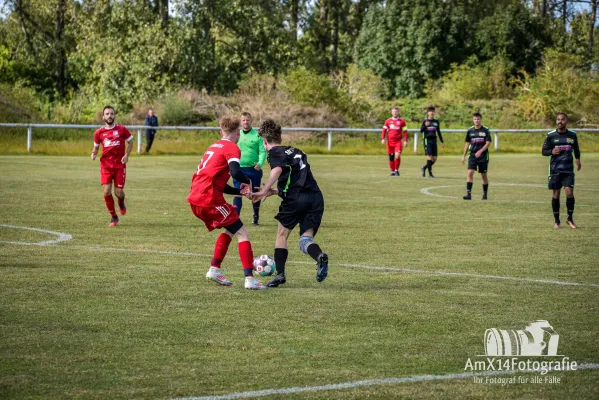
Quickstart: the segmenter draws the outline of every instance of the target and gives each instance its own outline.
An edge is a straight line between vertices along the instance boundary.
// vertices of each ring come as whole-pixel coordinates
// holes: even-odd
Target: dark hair
[[[474,117],[478,117],[482,119],[482,115],[478,112],[476,112],[471,115]]]
[[[240,121],[238,118],[232,117],[224,117],[220,119],[219,124],[221,130],[228,134],[240,128]]]
[[[268,143],[273,144],[281,144],[282,138],[281,140],[281,135],[282,131],[281,126],[277,124],[273,119],[267,119],[262,122],[260,126],[259,133]]]
[[[427,112],[434,111],[435,111],[435,107],[434,106],[430,106],[427,108]]]
[[[113,109],[115,108],[109,105],[105,105],[107,106],[104,106],[102,114],[104,114],[104,113],[106,109],[110,109],[114,111],[112,112],[116,111]]]
[[[567,114],[563,112],[561,112],[557,114],[556,117],[556,118],[560,116],[560,115],[565,117],[566,120],[570,119],[569,118]]]
[[[243,117],[248,117],[252,118],[251,114],[248,112],[242,112],[241,115]]]

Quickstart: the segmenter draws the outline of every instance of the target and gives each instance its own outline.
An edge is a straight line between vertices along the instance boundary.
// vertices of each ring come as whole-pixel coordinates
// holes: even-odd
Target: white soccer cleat
[[[246,289],[257,290],[264,290],[269,289],[259,281],[253,277],[246,277],[245,280],[245,287]]]
[[[227,286],[231,286],[233,283],[227,279],[225,275],[222,272],[220,268],[212,267],[211,266],[206,275],[206,279],[214,280],[215,281],[221,285]]]

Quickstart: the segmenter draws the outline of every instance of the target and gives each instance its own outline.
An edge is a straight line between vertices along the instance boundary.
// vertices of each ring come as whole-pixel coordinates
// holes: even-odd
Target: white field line
[[[221,395],[179,398],[173,400],[222,400],[248,398],[252,398],[273,395],[290,394],[294,394],[311,391],[321,391],[351,389],[362,387],[368,387],[397,384],[437,381],[443,381],[467,379],[472,379],[475,377],[484,377],[525,373],[541,372],[541,369],[527,369],[525,370],[499,370],[476,373],[469,372],[463,373],[440,375],[421,375],[399,378],[373,379],[315,386],[308,386],[285,388],[233,393]],[[599,363],[579,364],[575,370],[592,370],[599,369]],[[574,370],[572,369],[564,369],[563,371],[551,370],[551,372],[566,372]]]
[[[443,195],[436,193],[430,192],[433,190],[447,188],[459,187],[463,187],[463,185],[444,185],[442,186],[436,186],[424,188],[420,189],[420,192],[426,195],[443,198],[457,199],[461,198],[459,196],[455,196]],[[546,185],[532,184],[503,183],[492,182],[490,185],[491,187],[496,186],[510,186],[527,187],[546,188]],[[490,200],[496,202],[513,202],[520,203],[543,204],[548,204],[544,201],[514,200]],[[579,190],[587,190],[594,191],[599,189],[581,188],[577,186],[576,189]],[[579,206],[585,207],[588,205],[576,205]]]
[[[395,267],[385,267],[340,263],[332,265],[335,266],[372,270],[402,272],[429,275],[468,277],[484,279],[491,279],[515,281],[568,286],[599,287],[599,284],[548,280],[540,279],[503,276],[456,272],[414,269]],[[96,246],[76,245],[71,246],[59,246],[66,248],[76,248],[104,252],[119,252],[170,255],[212,258],[213,254],[205,254],[189,252],[182,252],[162,250],[140,249],[114,248]],[[12,242],[0,241],[0,243],[23,245],[51,246],[61,241],[70,240],[73,236],[57,232],[47,231],[35,228],[17,227],[0,224],[0,227],[4,227],[26,229],[55,234],[56,235],[64,235],[64,237],[53,241],[35,243],[33,242]],[[287,264],[303,264],[312,265],[314,262],[298,261],[288,261]]]
[[[20,242],[0,241],[0,243],[16,244],[21,245],[31,245],[44,246],[53,245],[60,242],[65,241],[71,240],[72,236],[68,234],[64,233],[35,228],[20,226],[16,226],[4,224],[0,224],[0,227],[15,229],[20,229],[33,231],[45,233],[53,235],[59,237],[56,239],[47,241],[37,242]]]

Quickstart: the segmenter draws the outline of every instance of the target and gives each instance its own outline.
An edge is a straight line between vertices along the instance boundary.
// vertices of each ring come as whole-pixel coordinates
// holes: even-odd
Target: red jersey
[[[404,134],[404,141],[408,141],[408,135],[407,124],[403,119],[399,118],[390,118],[385,121],[385,123],[383,127],[381,140],[384,140],[387,133],[388,135],[388,142],[401,142],[402,135],[402,131],[405,127]]]
[[[203,207],[216,205],[226,203],[223,195],[225,186],[230,178],[229,166],[229,162],[234,161],[240,162],[241,153],[239,147],[234,143],[226,139],[222,139],[217,142],[209,146],[202,159],[195,174],[193,175],[190,193],[187,200],[190,204]]]
[[[106,168],[121,169],[125,168],[125,164],[123,164],[121,160],[125,154],[125,142],[130,142],[133,138],[127,128],[121,125],[115,125],[111,128],[103,127],[97,130],[94,135],[94,146],[97,147],[102,143],[102,155],[100,161],[101,168]]]

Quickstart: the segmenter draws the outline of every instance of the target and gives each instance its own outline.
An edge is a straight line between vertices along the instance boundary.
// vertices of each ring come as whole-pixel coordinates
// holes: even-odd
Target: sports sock
[[[251,242],[247,241],[237,243],[238,247],[240,259],[244,270],[244,274],[246,277],[253,276],[253,252]]]
[[[318,244],[314,242],[307,247],[307,251],[310,256],[316,261],[318,260],[318,256],[322,253],[322,251]]]
[[[221,233],[217,239],[214,251],[214,255],[211,262],[211,266],[219,268],[221,267],[221,264],[225,257],[227,253],[229,245],[233,239],[231,237],[223,233]]]
[[[107,196],[104,196],[105,203],[108,210],[112,217],[116,217],[115,205],[113,196],[111,194]]]
[[[489,184],[483,184],[483,191],[485,196],[487,195],[488,189]]]
[[[121,209],[125,208],[125,202],[124,204],[125,198],[123,193],[123,197],[122,199],[118,198],[117,197],[119,208]]]
[[[470,195],[471,193],[472,188],[473,184],[473,182],[467,182],[467,194]]]
[[[280,274],[285,273],[285,266],[288,255],[288,249],[282,248],[275,248],[274,253],[274,257],[277,273]]]
[[[392,172],[395,171],[395,162],[393,161],[389,161],[389,165],[390,169]]]
[[[394,168],[395,166],[394,170],[398,170],[400,166],[401,162],[401,158],[396,158],[394,161]]]
[[[260,200],[259,202],[253,203],[253,211],[255,216],[259,217],[260,207]]]
[[[555,222],[559,224],[560,222],[560,215],[559,217],[560,211],[560,199],[558,198],[552,198],[552,206]]]
[[[425,168],[428,169],[429,173],[429,175],[432,174],[432,167],[433,163],[432,160],[427,160],[427,164]]]
[[[575,203],[575,198],[573,197],[571,197],[566,199],[566,203],[568,218],[568,220],[572,220],[573,219],[573,215]]]

